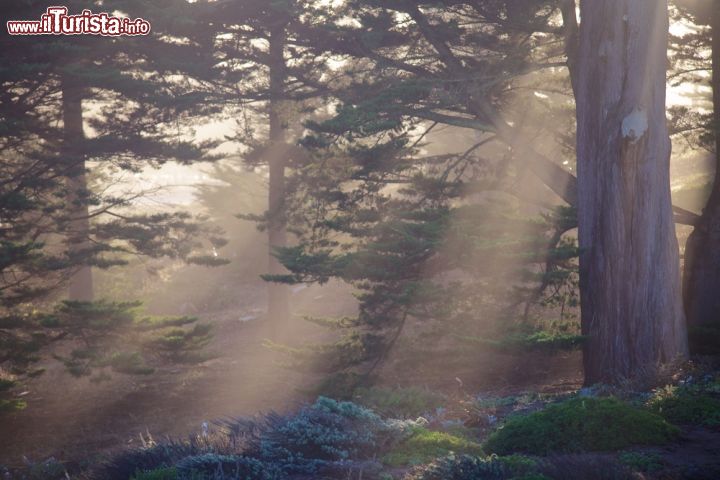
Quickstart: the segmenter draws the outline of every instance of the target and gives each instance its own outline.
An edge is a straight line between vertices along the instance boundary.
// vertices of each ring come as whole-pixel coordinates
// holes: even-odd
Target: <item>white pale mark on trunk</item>
[[[635,108],[632,113],[625,117],[622,123],[622,132],[623,138],[628,139],[633,142],[638,140],[645,134],[648,129],[648,119],[645,111],[637,108]]]

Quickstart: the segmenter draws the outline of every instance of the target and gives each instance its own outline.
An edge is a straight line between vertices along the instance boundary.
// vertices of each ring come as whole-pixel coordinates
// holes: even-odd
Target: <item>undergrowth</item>
[[[538,462],[532,459],[518,455],[503,457],[494,456],[483,458],[467,455],[451,455],[438,459],[427,465],[417,468],[405,477],[405,480],[531,480],[549,480],[549,478],[538,472]]]
[[[704,385],[682,385],[680,386],[667,386],[656,390],[648,403],[649,409],[674,423],[700,425],[711,427],[720,426],[720,399],[712,391],[708,391]]]
[[[543,410],[528,415],[511,417],[503,426],[490,435],[484,446],[486,451],[499,454],[522,453],[545,455],[552,453],[561,453],[585,451],[609,451],[618,450],[634,445],[663,444],[673,440],[678,434],[680,430],[658,415],[613,398],[576,398],[548,406]]]
[[[483,452],[480,444],[466,438],[445,432],[432,431],[422,427],[416,427],[409,438],[403,441],[391,451],[382,457],[382,462],[393,467],[406,466],[414,466],[429,462],[435,459],[452,453],[482,456]]]

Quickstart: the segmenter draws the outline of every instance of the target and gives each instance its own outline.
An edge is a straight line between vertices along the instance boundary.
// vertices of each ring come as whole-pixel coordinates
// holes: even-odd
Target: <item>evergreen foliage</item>
[[[0,186],[2,205],[2,269],[4,281],[0,285],[3,308],[34,299],[54,288],[81,264],[104,268],[125,263],[117,252],[128,252],[156,257],[191,258],[205,242],[222,241],[215,231],[207,232],[201,221],[184,212],[135,213],[131,207],[139,194],[97,189],[84,179],[91,161],[91,173],[100,178],[107,173],[134,172],[171,161],[188,162],[213,159],[207,153],[210,143],[190,143],[169,132],[170,123],[205,110],[188,102],[193,93],[168,82],[168,75],[182,71],[177,63],[173,71],[158,60],[188,55],[189,47],[180,52],[160,41],[162,18],[156,16],[158,37],[145,38],[142,44],[130,38],[96,40],[79,37],[11,37],[5,31],[0,39],[5,60],[0,80],[8,93],[0,106],[0,132],[3,168],[7,176]],[[27,1],[2,6],[3,18],[38,18],[47,6],[41,2]],[[69,138],[64,124],[72,101],[93,133],[77,137]],[[105,2],[104,8],[124,10],[130,2]],[[58,237],[67,239],[65,249],[49,248],[49,241],[55,245]],[[77,231],[83,216],[93,219],[86,231]],[[68,9],[81,11],[88,2],[69,2]],[[93,113],[83,112],[83,102],[94,105]],[[133,7],[133,15],[142,16],[150,12]]]
[[[581,394],[529,414],[509,416],[481,445],[464,424],[489,426],[511,406],[533,409],[539,397],[489,399],[465,396],[456,404],[464,411],[445,423],[447,397],[421,388],[379,388],[371,385],[391,355],[402,364],[408,351],[433,362],[436,351],[451,351],[460,358],[469,350],[514,355],[575,350],[596,340],[579,325],[578,215],[572,94],[576,85],[577,2],[563,0],[377,1],[68,0],[71,14],[88,7],[149,19],[154,29],[144,38],[64,36],[13,37],[0,33],[0,414],[24,408],[20,387],[44,371],[38,366],[50,349],[71,375],[101,382],[112,374],[151,375],[172,364],[193,364],[210,358],[211,327],[190,316],[144,316],[140,301],[62,299],[61,290],[83,271],[121,267],[150,257],[204,268],[229,264],[217,251],[222,248],[239,255],[253,241],[252,252],[234,263],[234,274],[222,278],[224,298],[213,305],[234,307],[239,280],[266,271],[264,247],[274,254],[263,280],[278,284],[287,300],[287,284],[346,282],[359,300],[356,315],[306,318],[334,333],[313,344],[289,345],[267,341],[269,347],[287,354],[291,366],[325,374],[320,399],[295,411],[220,421],[201,435],[125,451],[94,469],[97,480],[261,480],[353,478],[383,479],[382,470],[397,469],[408,480],[631,478],[612,455],[590,461],[575,453],[615,451],[636,445],[664,444],[679,438],[679,425],[720,426],[720,389],[716,378],[657,389],[643,405]],[[211,174],[222,183],[200,187],[197,197],[208,215],[140,206],[145,193],[125,190],[117,179],[171,163],[186,165],[219,160]],[[695,0],[676,0],[675,19],[695,24],[685,36],[672,38],[673,84],[705,84],[711,36]],[[712,149],[719,130],[708,109],[677,107],[670,111],[673,134],[683,137],[693,150]],[[219,141],[197,141],[199,120],[237,123],[237,130],[226,138],[243,162],[218,152]],[[270,240],[227,241],[219,225],[233,219],[254,221]],[[704,325],[690,328],[690,339],[697,353],[717,354],[720,329]],[[4,2],[0,12],[5,19],[37,18],[48,5],[36,0]],[[52,459],[28,466],[23,478],[67,478],[64,464]],[[660,468],[656,458],[625,451],[620,463],[647,472]],[[220,290],[196,288],[203,280],[186,270],[181,275],[199,297],[218,299]],[[698,176],[677,198],[706,189],[705,176]],[[639,336],[631,349],[660,352],[663,342],[651,345]],[[421,416],[434,417],[446,430],[434,431]],[[263,194],[268,179],[268,204],[248,198]],[[679,216],[697,222],[691,211]]]
[[[471,2],[455,10],[450,3],[390,4],[346,2],[338,13],[357,19],[357,23],[333,23],[318,31],[323,47],[349,61],[345,73],[355,81],[332,92],[340,101],[333,118],[306,123],[313,132],[301,141],[309,154],[299,159],[288,204],[291,227],[300,240],[298,245],[276,251],[289,274],[264,276],[269,281],[291,283],[325,282],[336,277],[354,286],[361,306],[358,317],[321,321],[341,333],[336,343],[291,350],[298,365],[317,367],[365,383],[411,325],[441,323],[443,333],[499,339],[510,325],[519,323],[542,332],[550,321],[541,320],[533,311],[543,307],[560,312],[560,323],[572,323],[577,307],[577,246],[563,234],[576,225],[573,207],[546,207],[552,200],[543,200],[539,215],[534,201],[514,194],[516,185],[529,180],[522,174],[522,160],[507,150],[506,121],[494,113],[501,105],[508,115],[527,115],[527,110],[514,110],[508,92],[514,84],[541,89],[527,73],[546,68],[533,52],[547,52],[547,58],[563,54],[552,46],[551,30],[543,26],[559,7],[552,2]],[[442,125],[467,131],[461,148],[435,155],[432,142],[444,139],[432,131]],[[532,98],[522,104],[522,109],[537,108],[563,122],[564,109]],[[557,344],[577,343],[577,324],[566,340]],[[414,45],[410,61],[401,45]],[[570,174],[549,160],[560,176]],[[517,42],[520,30],[527,43]]]
[[[246,453],[277,465],[286,473],[316,475],[333,471],[340,471],[351,469],[354,462],[371,460],[399,435],[404,433],[402,427],[387,423],[380,417],[371,411],[350,402],[340,402],[321,397],[311,406],[303,408],[295,414],[286,416],[274,414],[267,415],[260,423],[249,424],[242,422],[230,424],[232,435],[244,438],[248,446]]]
[[[111,480],[126,480],[138,476],[138,480],[148,476],[151,480],[154,474],[161,478],[168,475],[172,479],[177,473],[174,464],[185,458],[203,455],[215,450],[199,439],[192,438],[185,442],[168,441],[157,445],[152,445],[139,449],[128,449],[113,457],[95,469],[93,478]]]
[[[177,473],[175,478],[179,480],[188,479],[219,479],[273,480],[281,477],[281,470],[273,468],[267,464],[256,459],[240,456],[220,455],[210,453],[186,458],[177,463],[176,469]]]
[[[549,478],[544,476],[537,471],[538,463],[530,458],[517,455],[505,457],[492,456],[485,459],[476,456],[462,455],[451,455],[439,459],[425,466],[418,468],[413,472],[405,477],[406,480],[471,480],[476,479],[499,480],[545,480]]]
[[[63,363],[69,373],[76,377],[88,377],[95,382],[110,379],[110,372],[133,375],[148,375],[154,372],[153,364],[161,365],[168,362],[183,363],[196,363],[209,358],[209,352],[202,351],[212,338],[210,325],[196,324],[197,319],[190,317],[145,317],[140,314],[140,302],[113,302],[102,300],[94,302],[66,301],[62,302],[49,312],[28,311],[20,317],[12,315],[0,318],[1,323],[7,334],[0,344],[0,356],[9,374],[14,378],[32,378],[43,373],[42,369],[35,368],[34,364],[43,357],[43,349],[61,340],[72,342],[73,348],[69,353],[57,353],[53,356]],[[17,380],[1,378],[0,383],[0,410],[10,410],[24,407],[25,403],[13,397],[18,385]]]
[[[206,254],[207,250],[225,244],[218,228],[207,225],[204,218],[180,211],[138,211],[136,202],[145,192],[137,193],[114,185],[116,176],[125,172],[135,173],[170,162],[188,163],[215,159],[209,152],[214,143],[189,141],[173,129],[195,115],[209,113],[191,82],[177,81],[177,74],[192,75],[188,67],[198,57],[195,45],[167,42],[169,30],[178,38],[184,34],[164,16],[181,13],[186,2],[166,1],[167,11],[140,2],[124,1],[94,2],[93,6],[149,19],[153,25],[153,34],[140,40],[128,37],[104,38],[77,36],[11,36],[5,31],[0,34],[0,81],[4,93],[0,101],[0,167],[3,172],[0,191],[0,367],[17,382],[40,372],[27,367],[40,358],[42,347],[55,340],[82,335],[83,346],[62,359],[73,374],[86,376],[95,366],[128,373],[150,373],[139,352],[98,353],[93,350],[101,334],[112,337],[131,322],[130,305],[107,303],[65,303],[54,309],[52,305],[60,288],[67,284],[79,270],[125,265],[129,256],[176,259],[203,265],[220,265],[227,261]],[[178,333],[158,339],[160,347],[177,359],[207,343],[207,327],[195,327],[192,333]],[[44,14],[47,4],[31,0],[0,6],[3,18],[32,19]],[[72,14],[92,5],[72,1],[65,4]],[[82,296],[92,298],[92,284],[88,284]],[[17,401],[5,405],[21,406]]]

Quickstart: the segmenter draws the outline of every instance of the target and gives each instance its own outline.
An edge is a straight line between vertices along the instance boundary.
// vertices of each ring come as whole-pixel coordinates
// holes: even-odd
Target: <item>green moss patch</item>
[[[499,429],[490,435],[484,447],[487,452],[500,454],[521,453],[544,455],[551,453],[567,453],[585,451],[611,451],[623,449],[633,445],[646,445],[663,444],[671,441],[679,434],[679,429],[669,423],[659,415],[628,404],[613,398],[596,399],[592,398],[577,398],[549,406],[544,410],[529,415],[512,417]]]
[[[623,452],[618,457],[619,462],[633,470],[645,473],[651,473],[659,471],[664,468],[664,462],[661,456],[654,453],[632,452]]]
[[[163,468],[155,469],[150,471],[142,472],[137,473],[131,480],[175,480],[178,478],[178,474],[177,470],[173,466],[168,468]]]
[[[720,426],[720,399],[704,392],[688,388],[668,386],[662,389],[657,390],[654,395],[648,403],[650,410],[662,416],[672,423],[701,425],[713,427]]]
[[[382,458],[383,463],[394,467],[419,465],[453,453],[459,454],[482,455],[483,451],[480,444],[466,438],[445,432],[433,431],[423,428],[417,427],[410,436]]]

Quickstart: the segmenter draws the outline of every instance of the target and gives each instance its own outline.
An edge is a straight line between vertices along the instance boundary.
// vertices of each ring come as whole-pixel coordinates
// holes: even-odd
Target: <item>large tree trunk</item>
[[[665,117],[666,58],[668,15],[666,2],[658,0],[582,0],[577,86],[579,227],[582,333],[587,336],[584,352],[585,382],[589,384],[653,375],[659,365],[685,356],[687,339],[681,300],[678,245],[674,229],[669,180],[670,143]]]
[[[269,261],[268,269],[270,274],[286,274],[286,270],[274,255],[274,248],[287,246],[285,210],[285,172],[288,149],[286,143],[282,109],[285,73],[284,49],[286,38],[285,28],[283,24],[274,30],[270,39],[270,94],[269,117],[269,143],[267,151],[267,160],[269,164],[269,217],[268,221]],[[287,285],[270,282],[268,286],[268,318],[272,326],[272,335],[276,336],[289,319],[289,291]]]
[[[69,255],[74,259],[83,258],[92,247],[89,240],[89,211],[86,199],[87,186],[85,158],[82,145],[84,140],[82,108],[82,89],[71,77],[65,76],[62,80],[62,98],[64,133],[62,156],[67,166],[69,174],[67,180],[68,195],[67,200],[67,213],[70,218],[68,240]],[[90,266],[81,264],[72,274],[69,281],[68,296],[69,300],[92,301],[94,297],[92,271]]]
[[[694,231],[690,235],[686,244],[683,291],[687,320],[689,328],[711,325],[720,326],[720,3],[712,12],[711,24],[712,46],[712,81],[714,114],[716,170],[711,194]]]

